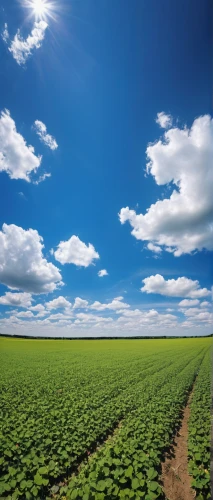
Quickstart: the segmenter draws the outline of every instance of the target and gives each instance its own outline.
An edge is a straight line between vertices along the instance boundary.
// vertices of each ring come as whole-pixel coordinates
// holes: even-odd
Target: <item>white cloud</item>
[[[41,141],[43,143],[52,150],[54,150],[58,148],[58,145],[54,137],[47,133],[47,129],[46,125],[42,122],[38,120],[36,120],[34,124],[34,126],[35,130]]]
[[[103,269],[99,271],[98,274],[99,277],[103,277],[108,275],[108,273],[106,269]]]
[[[130,307],[129,304],[122,302],[123,298],[124,297],[118,297],[114,299],[109,303],[102,303],[98,301],[95,301],[90,307],[90,309],[93,309],[99,311],[107,310],[108,309],[116,311],[116,310],[120,310],[125,309]]]
[[[194,281],[185,277],[179,277],[177,280],[173,279],[165,280],[163,276],[158,274],[146,278],[141,281],[145,284],[141,289],[142,292],[159,294],[165,296],[176,297],[199,298],[206,297],[212,293],[206,288],[201,289],[198,281],[196,280]]]
[[[87,267],[92,264],[94,260],[100,258],[93,245],[89,243],[88,246],[77,237],[78,236],[73,235],[68,241],[61,241],[58,246],[57,250],[54,253],[55,259],[62,264],[71,263],[77,265],[75,266],[80,266]]]
[[[183,311],[185,316],[191,320],[189,321],[196,323],[202,322],[208,323],[212,325],[213,321],[213,313],[211,313],[208,311],[202,311],[198,308],[190,308]]]
[[[44,181],[46,178],[50,178],[51,176],[51,174],[49,173],[45,173],[42,175],[35,181],[33,183],[37,185]]]
[[[65,313],[66,312],[62,313],[52,314],[47,318],[52,321],[63,320],[67,321],[71,319],[72,318],[72,314],[70,310],[69,314]]]
[[[10,225],[4,224],[0,236],[0,282],[12,289],[17,289],[36,294],[52,292],[62,284],[60,271],[57,267],[45,259],[42,252],[44,247],[42,238],[37,231],[32,229],[26,230],[15,225]]]
[[[59,296],[59,297],[51,301],[45,303],[46,308],[50,310],[52,309],[65,308],[69,308],[73,305],[62,296]]]
[[[40,48],[44,39],[46,30],[48,26],[46,22],[42,20],[34,23],[33,28],[30,34],[26,39],[23,39],[20,33],[19,29],[9,47],[9,50],[12,54],[14,58],[19,65],[25,64],[26,60],[32,55],[33,50]]]
[[[193,307],[191,308],[182,310],[181,313],[182,311],[185,316],[189,316],[191,317],[196,316],[201,312],[199,308]]]
[[[211,305],[208,301],[204,301],[200,303],[200,307],[203,308],[210,307]]]
[[[75,322],[76,323],[80,321],[81,323],[85,323],[86,324],[95,322],[96,324],[97,320],[99,323],[109,322],[112,322],[113,320],[112,318],[106,317],[97,316],[97,315],[89,313],[79,313],[76,315],[77,319]]]
[[[161,253],[162,251],[161,247],[157,245],[155,245],[152,243],[148,243],[147,248],[152,251],[156,253]]]
[[[0,297],[0,304],[2,305],[6,305],[16,307],[23,307],[27,308],[31,307],[32,299],[32,298],[31,294],[27,293],[18,293],[6,292],[5,295]]]
[[[160,127],[165,129],[171,127],[172,125],[172,119],[171,115],[166,114],[163,112],[158,112],[157,115],[156,122]]]
[[[136,310],[124,310],[122,311],[122,315],[119,319],[118,321],[120,322],[124,322],[125,318],[132,319],[130,320],[135,320],[135,324],[136,326],[138,322],[145,324],[152,323],[159,324],[159,320],[163,321],[164,323],[167,322],[173,322],[177,320],[176,316],[172,314],[162,314],[157,311],[154,309],[152,309],[148,311],[142,311],[138,309],[134,309]]]
[[[39,312],[43,312],[45,311],[45,307],[41,304],[37,304],[36,306],[32,306],[30,307],[31,311]]]
[[[16,317],[30,318],[34,317],[33,313],[30,311],[22,311],[18,313],[17,312]]]
[[[15,121],[11,118],[9,110],[1,111],[0,118],[0,171],[5,171],[13,179],[23,179],[29,182],[31,173],[36,171],[40,166],[42,157],[34,155],[34,149],[32,146],[28,146],[22,135],[17,132]]]
[[[150,335],[179,335],[189,334],[190,329],[193,335],[198,334],[211,333],[212,324],[213,318],[212,314],[199,308],[184,308],[181,310],[185,315],[184,321],[179,317],[174,314],[169,314],[166,312],[159,312],[155,309],[147,310],[143,310],[126,308],[119,310],[115,310],[118,317],[110,318],[110,311],[106,311],[105,316],[99,316],[99,312],[76,312],[71,309],[66,308],[61,311],[44,318],[41,316],[42,312],[33,317],[32,311],[25,312],[20,314],[15,311],[10,311],[10,317],[0,317],[0,332],[10,333],[14,332],[27,335],[46,335],[51,337],[56,336],[95,336],[104,336]],[[45,314],[49,313],[46,310]],[[114,300],[120,299],[118,297]],[[33,307],[37,308],[38,305]]]
[[[81,297],[76,297],[75,300],[73,307],[73,309],[86,308],[88,307],[88,301],[80,298]]]
[[[179,306],[184,307],[192,307],[198,305],[199,305],[199,300],[197,299],[191,299],[193,300],[187,299],[182,300],[180,303],[179,301]]]
[[[146,172],[151,174],[158,185],[165,185],[172,182],[171,186],[175,186],[170,197],[158,201],[150,206],[144,214],[137,215],[135,211],[128,208],[122,208],[119,214],[120,221],[123,225],[127,220],[133,229],[131,234],[138,240],[147,241],[161,247],[177,256],[202,249],[213,250],[213,125],[213,121],[210,116],[206,115],[195,119],[191,129],[172,128],[164,133],[164,139],[148,146],[146,151],[148,160]]]
[[[206,312],[201,312],[197,315],[196,319],[199,323],[199,321],[205,322],[208,322],[211,326],[213,323],[213,313],[212,313],[205,311]]]
[[[6,24],[5,22],[4,29],[1,35],[4,42],[7,43],[8,43],[9,39],[9,35],[7,22]]]

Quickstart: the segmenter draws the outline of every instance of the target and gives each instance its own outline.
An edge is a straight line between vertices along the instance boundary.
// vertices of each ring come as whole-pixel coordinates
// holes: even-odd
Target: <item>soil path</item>
[[[170,500],[195,500],[196,493],[191,489],[191,478],[188,473],[188,451],[187,447],[188,433],[188,422],[190,414],[190,401],[191,401],[193,392],[191,392],[186,406],[183,412],[183,418],[181,426],[174,440],[174,446],[172,452],[172,456],[167,454],[165,458],[165,461],[162,465],[162,475],[161,477],[163,485],[163,490],[167,499]]]

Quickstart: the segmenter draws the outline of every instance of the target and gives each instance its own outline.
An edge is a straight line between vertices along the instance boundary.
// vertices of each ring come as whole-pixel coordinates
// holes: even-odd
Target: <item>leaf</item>
[[[43,478],[42,480],[42,484],[45,486],[47,486],[49,483],[49,479],[47,478]]]
[[[156,491],[159,485],[156,481],[150,481],[148,484],[148,486],[149,490],[154,491],[152,492]]]
[[[25,475],[23,471],[22,473],[18,474],[17,479],[16,477],[17,481],[18,482],[20,483],[25,477]]]
[[[17,481],[14,479],[13,479],[10,481],[10,485],[11,489],[14,489],[16,487]]]
[[[132,488],[135,490],[139,488],[140,486],[139,480],[137,478],[133,478],[132,483]]]
[[[23,480],[22,482],[21,480],[20,487],[22,490],[26,488],[27,487],[27,483],[26,480]]]
[[[10,484],[4,483],[2,483],[0,484],[1,490],[2,493],[6,491],[10,491],[11,489]]]
[[[51,459],[48,465],[49,470],[51,471],[55,469],[56,463],[52,460]]]
[[[40,467],[38,470],[38,472],[40,475],[44,475],[48,474],[48,470],[46,466],[42,466],[44,467]]]
[[[71,496],[71,498],[70,496],[71,500],[75,500],[77,498],[78,494],[78,490],[76,489],[72,491]]]
[[[37,472],[37,473],[34,477],[34,483],[37,485],[41,486],[43,484],[43,480],[41,475]]]
[[[5,450],[4,452],[4,456],[5,455],[11,458],[12,456],[12,454],[10,450]]]
[[[107,467],[103,467],[103,471],[106,476],[110,475],[109,474],[109,468]]]
[[[124,484],[128,481],[127,480],[126,478],[122,476],[119,480],[119,483]]]
[[[148,478],[151,480],[158,476],[158,474],[153,467],[149,469],[147,473]]]
[[[37,498],[38,494],[38,489],[35,487],[37,486],[33,486],[32,491],[31,489],[33,496]]]
[[[155,500],[157,497],[157,495],[153,492],[150,491],[145,497],[145,500]]]
[[[98,480],[97,487],[96,485],[97,490],[102,492],[103,491],[105,490],[106,486],[106,482],[104,480],[100,480],[99,482]]]
[[[12,476],[16,475],[16,471],[17,472],[15,468],[13,467],[9,467],[8,469],[10,476]]]
[[[131,464],[125,472],[125,476],[131,478],[132,478],[133,470],[133,466],[132,468]]]

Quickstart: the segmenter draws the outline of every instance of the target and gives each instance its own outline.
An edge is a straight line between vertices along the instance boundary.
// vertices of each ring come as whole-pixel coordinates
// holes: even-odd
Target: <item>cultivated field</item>
[[[189,470],[198,499],[210,499],[210,397],[211,353],[212,339],[71,341],[0,339],[1,382],[0,443],[0,499],[81,499],[85,500],[127,498],[151,500],[165,498],[161,481],[161,464],[181,422],[182,412],[193,386],[189,424],[188,450]]]

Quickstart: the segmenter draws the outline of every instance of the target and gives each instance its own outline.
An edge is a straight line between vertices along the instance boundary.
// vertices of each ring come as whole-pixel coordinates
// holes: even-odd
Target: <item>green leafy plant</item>
[[[196,382],[193,393],[193,397],[190,406],[189,433],[188,445],[189,465],[189,471],[193,478],[192,485],[196,492],[196,497],[200,500],[207,500],[211,498],[210,483],[210,436],[211,420],[210,416],[211,396],[211,364],[210,353],[208,352],[204,358]]]
[[[210,339],[199,340],[119,341],[88,342],[28,341],[5,340],[1,339],[0,359],[2,374],[0,389],[1,401],[0,420],[0,498],[7,500],[81,499],[86,500],[127,498],[151,500],[164,498],[159,480],[161,460],[181,420],[181,412],[205,353],[210,351]],[[197,490],[202,494],[207,476],[200,476],[200,464],[208,470],[208,449],[202,447],[202,428],[198,434],[196,426],[197,441],[191,459],[196,460],[193,474]]]

